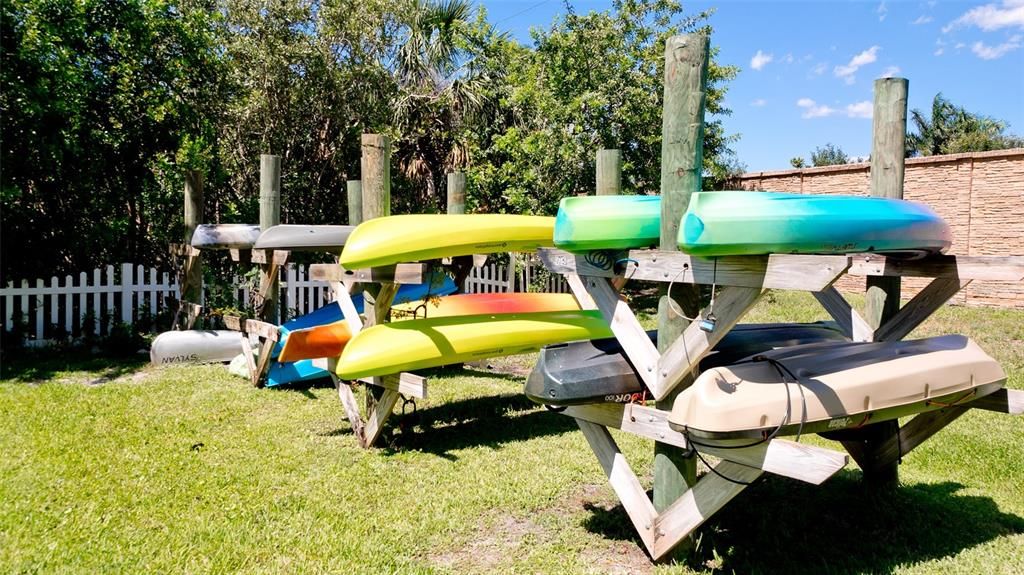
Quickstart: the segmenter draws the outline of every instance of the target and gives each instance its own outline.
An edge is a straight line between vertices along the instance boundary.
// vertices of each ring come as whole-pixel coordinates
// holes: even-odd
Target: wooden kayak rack
[[[397,265],[348,271],[337,264],[315,264],[310,266],[311,279],[328,282],[354,338],[359,331],[387,320],[394,298],[401,284],[421,284],[430,279],[430,266],[422,263],[405,263]],[[379,377],[362,378],[359,382],[379,389],[367,389],[364,416],[352,390],[352,382],[346,382],[336,376],[337,358],[324,358],[313,362],[327,370],[334,383],[347,418],[361,446],[367,449],[375,444],[401,396],[423,399],[427,397],[427,379],[412,373],[403,373]],[[356,310],[350,294],[363,293],[365,322]]]
[[[933,256],[915,260],[898,260],[874,254],[737,256],[706,259],[671,251],[633,250],[599,258],[552,249],[540,249],[540,259],[550,271],[564,275],[582,308],[600,310],[640,377],[655,399],[665,398],[695,370],[699,362],[770,289],[810,291],[848,337],[855,341],[895,341],[903,338],[973,280],[1024,281],[1024,257]],[[639,404],[596,404],[568,407],[563,413],[576,420],[652,559],[662,558],[765,471],[818,485],[848,464],[848,454],[778,438],[745,448],[700,447],[700,451],[720,460],[670,506],[658,512],[607,429],[613,428],[694,452],[683,435],[667,426],[669,412]],[[701,330],[700,319],[710,310],[704,310],[663,353],[659,353],[627,303],[619,297],[619,289],[629,280],[719,285],[713,310],[717,321],[712,332]],[[1005,389],[968,403],[917,415],[881,442],[852,434],[840,443],[865,471],[894,463],[971,408],[1020,415],[1024,410],[1024,391]],[[832,284],[843,275],[931,278],[931,282],[875,331]]]

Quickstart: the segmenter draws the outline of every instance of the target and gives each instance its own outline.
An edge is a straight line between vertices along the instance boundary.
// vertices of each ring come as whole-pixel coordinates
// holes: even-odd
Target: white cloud
[[[812,70],[814,74],[818,75],[822,75],[827,71],[828,67],[827,63],[822,62],[815,66]]]
[[[897,74],[902,70],[897,66],[889,66],[881,73],[880,78],[888,78],[893,77]]]
[[[845,108],[845,112],[848,117],[855,118],[865,118],[869,119],[872,118],[873,112],[873,105],[871,101],[863,101],[847,105]]]
[[[973,8],[965,13],[942,29],[944,34],[956,28],[966,26],[975,26],[985,31],[995,30],[1007,27],[1018,27],[1024,30],[1024,0],[1002,0],[1000,4],[992,3]]]
[[[862,118],[871,119],[873,111],[873,106],[872,102],[867,100],[846,105],[843,109],[833,108],[824,104],[818,104],[815,100],[805,97],[797,100],[796,105],[802,109],[801,117],[805,119],[820,118],[838,115],[842,115],[852,118]]]
[[[876,12],[879,16],[879,22],[884,21],[887,15],[888,9],[886,5],[886,0],[882,0],[876,9]]]
[[[767,101],[766,100],[762,98],[757,98],[759,99],[756,99],[751,102],[751,106],[756,107],[762,107],[766,105]]]
[[[853,57],[848,64],[834,67],[834,73],[836,77],[843,78],[847,84],[852,84],[855,80],[855,74],[859,68],[876,61],[878,52],[881,48],[875,45]]]
[[[941,56],[944,52],[944,48],[940,48],[942,47],[938,48],[932,53],[936,56]]]
[[[800,98],[797,102],[797,106],[804,109],[802,116],[802,118],[807,119],[813,118],[826,117],[835,114],[836,110],[826,105],[819,105],[813,100],[809,98]]]
[[[955,49],[959,50],[964,48],[965,46],[966,48],[966,44],[962,42],[958,42],[955,46]]]
[[[1021,35],[1015,35],[1005,42],[996,46],[988,46],[979,41],[975,42],[972,46],[972,51],[980,58],[986,60],[998,59],[1004,55],[1021,47]]]
[[[790,64],[794,62],[794,58],[792,54],[793,53],[787,53],[785,57],[784,58],[784,62],[788,64]]]
[[[773,55],[764,53],[759,49],[756,54],[751,58],[750,65],[754,70],[761,70],[762,68],[773,60]]]
[[[932,21],[933,19],[931,16],[923,15],[914,20],[911,24],[914,25],[920,25],[928,23]]]

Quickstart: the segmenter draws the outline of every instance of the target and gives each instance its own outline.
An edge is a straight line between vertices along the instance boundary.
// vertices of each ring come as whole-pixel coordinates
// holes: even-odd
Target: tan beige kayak
[[[1004,385],[1006,377],[999,364],[964,335],[948,335],[912,341],[868,343],[820,343],[781,348],[729,366],[713,368],[700,375],[693,385],[678,396],[669,419],[670,426],[693,437],[711,439],[764,438],[779,428],[779,434],[818,433],[853,428],[913,414],[965,403],[998,390]]]

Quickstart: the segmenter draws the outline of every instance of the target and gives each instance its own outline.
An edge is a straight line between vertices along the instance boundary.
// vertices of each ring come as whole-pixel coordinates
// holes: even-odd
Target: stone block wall
[[[1003,255],[1024,256],[1024,147],[1007,150],[915,158],[906,160],[904,198],[928,204],[950,224],[955,239],[949,253],[967,255]],[[747,173],[739,177],[737,184],[740,189],[780,191],[804,193],[869,195],[870,185],[870,163],[863,163],[779,171]],[[975,281],[951,301],[960,304],[1024,309],[1024,284]],[[863,280],[845,277],[836,286],[845,291],[864,291]],[[912,278],[904,280],[904,297],[911,296],[927,282]]]

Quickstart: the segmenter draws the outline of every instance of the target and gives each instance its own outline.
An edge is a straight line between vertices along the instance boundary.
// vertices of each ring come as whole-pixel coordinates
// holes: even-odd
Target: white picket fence
[[[28,325],[29,345],[44,345],[58,338],[83,336],[84,317],[91,313],[95,320],[90,328],[97,336],[109,333],[111,321],[135,324],[145,312],[152,317],[165,310],[179,297],[179,286],[167,272],[130,263],[123,263],[118,266],[108,265],[91,273],[81,272],[78,276],[68,275],[61,280],[55,276],[45,280],[10,282],[0,290],[0,307],[6,332],[13,330],[16,314]],[[530,290],[541,287],[541,291],[566,293],[569,289],[562,276],[549,274],[541,286],[536,286],[538,263],[528,259],[520,262],[518,273],[512,272],[505,266],[492,263],[472,270],[463,287],[463,293],[499,293]],[[331,300],[329,285],[325,282],[310,280],[307,266],[288,264],[281,275],[279,307],[288,318],[314,311]],[[251,288],[239,277],[235,277],[232,297],[237,308],[248,307]]]

